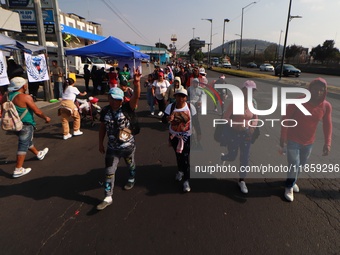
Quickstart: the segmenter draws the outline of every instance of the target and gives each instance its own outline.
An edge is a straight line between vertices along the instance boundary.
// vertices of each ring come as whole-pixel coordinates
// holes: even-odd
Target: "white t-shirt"
[[[178,109],[175,107],[172,113],[174,114],[174,120],[170,123],[169,130],[170,133],[176,135],[186,136],[190,136],[192,133],[192,125],[191,120],[192,116],[196,115],[197,113],[196,109],[195,109],[194,105],[190,104],[190,110],[189,108],[187,102],[184,107]],[[171,108],[172,104],[169,104],[165,110],[166,114],[170,115]],[[191,114],[190,112],[191,109]]]
[[[65,91],[65,92],[62,93],[62,99],[65,100],[70,100],[75,101],[77,95],[81,93],[80,92],[77,87],[72,86],[68,86]]]
[[[204,95],[204,90],[203,92],[202,88],[198,87],[190,86],[188,91],[189,97],[189,101],[194,104],[196,104],[196,103],[201,101],[202,97],[203,93]]]
[[[170,86],[170,84],[167,80],[163,80],[163,82],[158,82],[157,80],[155,81],[154,82],[152,86],[155,87],[155,95],[156,99],[160,100],[164,99],[163,95],[162,94],[166,92],[168,87]]]

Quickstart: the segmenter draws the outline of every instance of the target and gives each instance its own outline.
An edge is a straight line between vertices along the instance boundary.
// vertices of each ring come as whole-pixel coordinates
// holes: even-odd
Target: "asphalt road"
[[[188,254],[340,254],[339,194],[340,184],[339,179],[299,179],[300,192],[293,203],[286,202],[283,196],[283,179],[256,178],[247,180],[249,192],[246,196],[239,192],[236,179],[191,179],[191,193],[183,194],[181,185],[174,181],[176,166],[174,152],[167,144],[167,127],[160,123],[158,118],[148,116],[144,88],[138,112],[142,129],[137,138],[137,183],[131,191],[122,190],[129,174],[122,159],[117,173],[113,204],[100,213],[94,208],[103,198],[104,156],[98,152],[98,123],[93,127],[86,123],[82,126],[83,136],[62,140],[60,120],[57,116],[57,104],[52,104],[42,109],[53,119],[49,125],[39,119],[34,141],[38,149],[49,147],[50,151],[42,162],[37,160],[29,153],[24,166],[34,169],[27,175],[14,180],[11,176],[15,166],[16,136],[1,133],[0,170],[0,207],[1,229],[0,240],[1,254]],[[279,127],[264,127],[259,138],[252,148],[251,159],[252,164],[267,163],[285,163],[285,159],[277,154]],[[334,138],[332,152],[329,157],[321,157],[322,145],[322,133],[320,129],[310,162],[339,163],[338,153],[340,149],[340,122],[339,99],[330,99],[334,108]],[[272,84],[258,81],[257,100],[260,106],[268,106]],[[203,148],[207,153],[213,151],[217,156],[223,150],[215,146],[211,148]],[[226,78],[232,83],[241,84],[245,79]],[[215,117],[210,100],[208,120]],[[201,140],[209,140],[208,132],[205,127]],[[106,96],[100,96],[100,106],[107,104]],[[213,74],[208,71],[208,77],[213,78]]]

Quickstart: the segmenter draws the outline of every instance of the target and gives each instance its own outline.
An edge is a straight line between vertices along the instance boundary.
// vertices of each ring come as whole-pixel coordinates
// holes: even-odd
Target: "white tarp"
[[[22,32],[21,27],[19,16],[19,14],[17,13],[12,11],[6,10],[0,7],[0,27],[2,30],[18,32]]]

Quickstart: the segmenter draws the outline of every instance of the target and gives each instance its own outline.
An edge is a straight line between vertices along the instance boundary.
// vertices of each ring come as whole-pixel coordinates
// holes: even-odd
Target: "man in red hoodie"
[[[332,111],[332,105],[326,100],[327,88],[327,82],[322,78],[317,78],[310,83],[309,88],[311,95],[311,99],[302,105],[312,114],[310,115],[305,115],[294,105],[289,105],[287,108],[286,114],[282,119],[292,119],[296,120],[297,124],[295,127],[281,127],[281,133],[280,144],[281,148],[287,147],[287,159],[290,172],[286,181],[286,185],[284,197],[291,202],[294,200],[294,192],[299,192],[299,188],[296,183],[300,167],[304,166],[311,153],[313,144],[315,140],[316,131],[319,122],[322,121],[325,141],[323,148],[323,157],[329,154],[331,148],[332,128],[332,119],[331,115]]]

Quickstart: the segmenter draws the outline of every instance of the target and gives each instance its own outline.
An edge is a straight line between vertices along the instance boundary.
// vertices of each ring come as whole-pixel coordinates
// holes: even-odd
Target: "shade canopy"
[[[8,51],[17,50],[22,50],[26,52],[31,54],[35,52],[39,52],[47,49],[43,46],[31,44],[19,41],[11,38],[4,35],[0,34],[0,49],[3,50],[10,50]]]
[[[74,49],[66,50],[66,55],[71,56],[78,56],[97,57],[105,59],[114,59],[112,58],[119,59],[125,58],[132,59],[150,59],[150,56],[142,53],[133,48],[116,38],[111,36],[109,36],[103,40],[90,45],[79,48]]]

